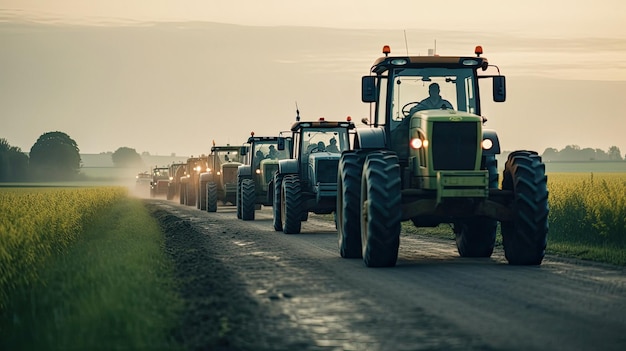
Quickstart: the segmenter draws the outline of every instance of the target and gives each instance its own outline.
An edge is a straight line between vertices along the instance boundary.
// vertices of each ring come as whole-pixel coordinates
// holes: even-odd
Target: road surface
[[[289,235],[274,231],[271,222],[271,207],[256,212],[256,221],[237,220],[234,207],[219,207],[218,213],[209,213],[164,200],[146,200],[147,206],[161,221],[170,238],[179,238],[188,248],[168,248],[188,284],[183,289],[192,301],[199,294],[216,294],[229,291],[234,303],[224,295],[219,305],[230,305],[220,320],[231,322],[220,335],[225,339],[225,349],[292,350],[618,350],[626,350],[626,268],[547,256],[541,266],[511,266],[506,263],[501,246],[490,259],[459,258],[454,241],[419,235],[402,235],[397,266],[392,268],[366,268],[361,259],[343,259],[339,256],[334,223],[313,214],[303,224],[301,234]],[[186,323],[198,326],[217,311],[215,305],[205,306],[196,304]],[[195,348],[201,348],[202,338],[193,344],[203,328],[188,329],[182,337]],[[197,277],[204,277],[206,289],[198,289]],[[215,285],[211,281],[220,280],[223,285]]]

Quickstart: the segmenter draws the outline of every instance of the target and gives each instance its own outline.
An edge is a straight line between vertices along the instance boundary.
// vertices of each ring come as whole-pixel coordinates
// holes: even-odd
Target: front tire
[[[241,200],[242,194],[241,196],[242,188],[242,178],[238,176],[237,179],[236,201],[236,207],[237,217],[238,219],[242,219],[242,205]]]
[[[361,216],[362,254],[365,265],[369,267],[391,267],[396,265],[398,255],[401,226],[401,186],[400,167],[395,153],[387,152],[376,152],[367,156],[362,176],[361,199]]]
[[[276,231],[282,231],[283,229],[282,223],[281,208],[281,198],[282,184],[284,176],[281,174],[276,173],[274,177],[274,181],[273,183],[274,187],[273,198],[273,206],[272,210],[273,216],[273,226]]]
[[[497,220],[486,217],[478,217],[460,220],[454,223],[454,231],[456,239],[457,249],[461,257],[491,257],[495,246],[497,226]],[[481,169],[488,171],[488,185],[490,189],[497,189],[499,180],[497,168],[497,160],[495,155],[487,155],[482,158]]]
[[[281,195],[281,213],[283,232],[286,234],[297,234],[301,232],[302,210],[301,187],[299,177],[296,175],[288,175],[283,179],[283,183]]]
[[[200,181],[199,185],[198,204],[198,209],[205,211],[207,210],[207,182],[205,181]]]
[[[548,203],[547,177],[545,173],[545,165],[537,153],[529,151],[515,151],[509,155],[504,169],[502,189],[513,191],[513,200],[512,205],[514,216],[513,220],[501,223],[505,257],[511,265],[540,265],[545,255],[545,250],[547,245],[548,217],[549,210]]]
[[[217,184],[214,182],[208,182],[207,187],[207,212],[216,212],[217,210]]]
[[[337,189],[337,198],[335,222],[337,228],[339,252],[342,258],[362,258],[362,250],[360,220],[360,209],[361,185],[362,171],[365,158],[363,153],[351,152],[345,152],[341,157],[338,170]]]
[[[255,184],[252,179],[243,179],[242,181],[241,192],[240,197],[241,195],[241,218],[244,220],[255,220],[255,213],[256,193]]]

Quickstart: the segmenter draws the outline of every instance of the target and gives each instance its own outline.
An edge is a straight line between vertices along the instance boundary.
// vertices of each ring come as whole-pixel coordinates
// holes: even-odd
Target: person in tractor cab
[[[334,153],[338,153],[340,152],[337,146],[337,141],[334,137],[330,139],[330,142],[328,147],[326,147],[326,151],[329,152]]]
[[[275,147],[274,145],[270,145],[269,150],[267,157],[267,158],[272,159],[278,159],[278,152]]]
[[[410,109],[409,114],[410,116],[415,112],[424,110],[435,109],[454,109],[451,103],[440,96],[440,87],[438,83],[432,83],[429,87],[429,97],[421,101],[415,106]]]

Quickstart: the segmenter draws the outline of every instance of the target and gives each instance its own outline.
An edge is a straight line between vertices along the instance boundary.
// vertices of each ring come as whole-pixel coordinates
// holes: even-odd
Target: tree
[[[619,161],[623,160],[619,147],[615,146],[611,146],[608,151],[608,159],[614,161]]]
[[[59,131],[43,133],[30,150],[30,168],[33,174],[36,179],[65,180],[74,179],[79,172],[80,168],[81,160],[77,143],[65,133]]]
[[[20,148],[18,147],[11,146],[6,139],[0,137],[0,182],[15,181],[21,181],[28,180],[28,156],[22,152]]]
[[[127,147],[119,147],[111,156],[115,167],[121,167],[125,168],[132,167],[144,167],[143,161],[141,157],[135,149]]]
[[[546,148],[543,153],[542,156],[543,160],[546,161],[553,161],[558,160],[559,156],[559,153],[557,149],[553,148]]]

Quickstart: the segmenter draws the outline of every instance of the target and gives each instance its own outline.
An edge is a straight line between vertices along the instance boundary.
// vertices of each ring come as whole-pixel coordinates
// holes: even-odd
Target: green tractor
[[[184,174],[180,179],[180,203],[189,206],[194,206],[197,208],[201,208],[202,199],[201,199],[198,185],[199,183],[201,173],[207,168],[207,155],[202,155],[197,157],[192,156],[188,158],[185,167]]]
[[[247,148],[244,148],[247,157],[245,164],[238,167],[237,180],[237,184],[238,188],[236,201],[237,207],[237,218],[245,220],[255,220],[255,210],[260,209],[262,205],[271,206],[273,201],[273,181],[274,175],[278,168],[279,160],[286,159],[291,157],[291,139],[286,139],[283,150],[278,151],[278,143],[279,137],[275,136],[267,137],[256,136],[252,132],[247,141]]]
[[[350,141],[350,133],[355,127],[348,117],[348,121],[326,121],[321,117],[318,121],[305,122],[301,121],[295,122],[291,128],[293,147],[293,158],[279,161],[278,170],[274,176],[273,217],[273,226],[276,231],[282,231],[287,234],[296,234],[301,232],[301,221],[307,221],[309,211],[318,214],[329,214],[335,211],[337,191],[337,170],[342,151],[349,149]],[[285,137],[280,137],[278,146],[279,150],[284,150],[286,146]]]
[[[245,153],[245,146],[227,146],[213,146],[207,162],[208,166],[206,172],[200,174],[199,186],[203,201],[206,193],[206,212],[217,212],[218,201],[227,204],[236,205],[237,183],[237,168],[243,164]]]
[[[169,176],[169,167],[155,167],[151,169],[150,191],[150,195],[153,199],[158,196],[162,196],[166,197],[168,192]]]
[[[372,128],[357,129],[353,150],[344,152],[339,163],[337,193],[338,244],[340,255],[345,258],[362,258],[367,267],[395,266],[397,260],[400,240],[401,222],[411,220],[417,227],[435,227],[442,223],[450,224],[455,234],[458,253],[463,257],[491,257],[494,248],[498,221],[501,225],[505,257],[512,265],[540,265],[544,257],[548,230],[548,196],[545,166],[540,156],[534,151],[513,151],[506,162],[500,187],[496,155],[500,153],[500,144],[495,131],[484,128],[486,119],[481,116],[480,82],[490,81],[494,102],[505,102],[505,77],[482,56],[482,47],[476,47],[475,56],[389,56],[389,46],[383,48],[384,56],[376,60],[369,75],[362,78],[362,101],[372,104],[372,115],[367,122]],[[486,74],[489,68],[497,70],[495,75]]]
[[[186,165],[185,163],[174,163],[169,166],[169,177],[167,194],[166,199],[169,200],[173,200],[179,195],[180,189],[180,181],[183,176],[185,171]],[[182,204],[182,199],[179,198],[179,203]]]

